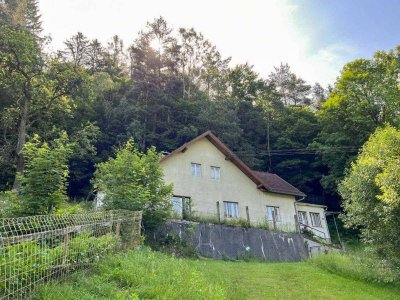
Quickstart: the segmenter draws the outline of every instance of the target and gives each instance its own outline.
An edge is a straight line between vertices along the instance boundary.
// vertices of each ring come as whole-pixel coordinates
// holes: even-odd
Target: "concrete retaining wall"
[[[248,229],[237,227],[216,224],[196,223],[184,221],[172,221],[163,225],[148,237],[157,241],[169,236],[174,236],[191,244],[200,255],[217,259],[221,259],[225,258],[236,259],[244,257],[254,257],[270,261],[300,261],[308,258],[308,253],[305,245],[303,236],[295,233],[278,233],[256,228],[250,228]]]

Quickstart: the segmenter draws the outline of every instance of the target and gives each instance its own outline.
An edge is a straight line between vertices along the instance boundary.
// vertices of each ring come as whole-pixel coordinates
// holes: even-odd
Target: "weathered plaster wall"
[[[307,214],[308,226],[315,229],[316,230],[312,230],[315,235],[325,239],[330,242],[330,235],[326,219],[325,212],[326,207],[321,205],[317,205],[305,203],[298,202],[297,204],[296,202],[297,207],[297,211],[305,211]],[[316,213],[320,213],[321,222],[322,227],[318,227],[312,226],[310,214],[310,212]]]
[[[294,233],[278,233],[255,228],[248,229],[237,227],[223,225],[199,223],[195,223],[184,221],[172,221],[159,228],[156,232],[152,233],[149,237],[157,241],[164,238],[168,235],[172,235],[192,244],[195,249],[200,255],[217,259],[229,258],[233,259],[237,259],[241,257],[254,257],[270,261],[298,261],[305,260],[308,256],[307,249],[302,235]]]
[[[294,204],[295,198],[294,196],[264,192],[257,189],[256,184],[252,181],[230,161],[225,159],[225,156],[210,142],[205,138],[189,146],[186,151],[173,156],[166,160],[161,162],[166,182],[173,183],[174,195],[190,197],[192,201],[192,211],[200,214],[217,216],[217,211],[216,202],[220,201],[220,212],[222,218],[224,213],[223,208],[223,201],[238,202],[240,218],[246,219],[246,206],[249,206],[250,223],[255,224],[265,222],[266,216],[266,206],[277,206],[280,210],[281,221],[276,224],[283,230],[292,231],[296,229],[294,216],[295,212]],[[196,163],[201,164],[202,174],[199,178],[191,175],[191,163]],[[217,180],[211,178],[211,166],[220,167],[221,178]]]

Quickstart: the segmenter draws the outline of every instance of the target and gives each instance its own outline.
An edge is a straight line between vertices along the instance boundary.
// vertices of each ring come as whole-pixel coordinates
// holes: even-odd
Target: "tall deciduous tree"
[[[388,127],[378,129],[369,139],[363,147],[361,152],[357,159],[353,164],[349,172],[339,186],[340,193],[343,198],[344,213],[343,218],[347,226],[359,228],[361,229],[362,236],[365,242],[375,247],[381,255],[400,264],[400,229],[399,225],[400,221],[400,131],[393,127],[387,126]]]
[[[34,35],[23,30],[13,29],[3,25],[0,29],[0,70],[1,88],[12,97],[12,102],[9,104],[17,115],[18,125],[18,131],[16,145],[17,162],[16,163],[16,172],[22,172],[24,164],[21,152],[24,146],[29,128],[54,110],[67,110],[70,108],[71,100],[68,95],[81,81],[80,76],[67,64],[60,64],[56,59],[48,63],[44,61],[41,54],[40,47]],[[18,188],[18,179],[14,183],[14,187]]]
[[[328,167],[329,171],[322,179],[322,183],[326,191],[332,194],[336,192],[338,182],[343,178],[345,170],[355,158],[358,150],[377,127],[385,123],[400,126],[399,114],[400,96],[398,77],[400,70],[400,58],[398,48],[394,51],[384,52],[377,52],[372,60],[359,59],[347,64],[343,69],[342,73],[328,99],[323,105],[318,115],[321,130],[314,144],[319,150],[322,162]]]

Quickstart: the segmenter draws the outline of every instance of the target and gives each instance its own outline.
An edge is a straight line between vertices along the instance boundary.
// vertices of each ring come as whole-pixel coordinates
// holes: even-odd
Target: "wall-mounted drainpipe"
[[[298,219],[298,215],[297,206],[296,204],[299,202],[303,201],[306,197],[307,196],[303,196],[301,199],[297,200],[296,201],[296,197],[295,200],[294,204],[295,212],[295,222],[297,219],[297,229],[300,234],[301,230],[300,224]]]

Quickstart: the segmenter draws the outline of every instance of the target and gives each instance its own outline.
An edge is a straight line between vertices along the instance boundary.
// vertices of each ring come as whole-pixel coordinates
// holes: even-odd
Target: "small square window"
[[[211,178],[216,180],[220,179],[220,167],[217,167],[211,166]]]
[[[192,176],[200,177],[201,175],[201,164],[193,163],[191,163],[191,172]]]
[[[239,214],[238,203],[236,202],[228,202],[224,201],[224,216],[228,218],[239,218]]]
[[[310,212],[310,217],[312,225],[312,226],[317,227],[322,227],[322,225],[320,215],[319,213],[314,213]]]

